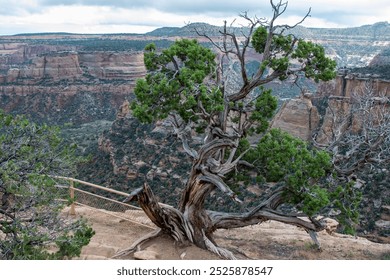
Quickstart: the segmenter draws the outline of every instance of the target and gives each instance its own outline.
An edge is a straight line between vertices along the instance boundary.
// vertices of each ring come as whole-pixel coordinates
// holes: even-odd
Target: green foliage
[[[353,182],[352,182],[343,186],[338,186],[335,191],[331,192],[331,197],[333,206],[341,212],[337,216],[339,221],[342,226],[343,233],[353,235],[356,233],[356,226],[359,220],[359,207],[362,200],[362,193],[358,190],[353,187]]]
[[[291,51],[292,49],[294,40],[292,35],[286,35],[286,36],[279,34],[277,34],[273,36],[272,44],[272,48],[275,52],[276,51],[287,53]]]
[[[287,73],[292,60],[297,60],[304,67],[300,70],[304,72],[306,77],[314,79],[317,83],[320,80],[327,81],[335,78],[336,74],[335,70],[337,65],[335,61],[325,56],[324,48],[320,45],[300,39],[300,40],[295,39],[292,35],[272,34],[268,33],[266,28],[260,25],[253,33],[251,42],[257,53],[264,53],[266,50],[267,40],[271,40],[270,46],[267,50],[271,55],[264,60],[260,66],[264,72],[267,66],[280,73],[278,79],[283,80],[287,78]]]
[[[216,88],[210,88],[203,84],[204,79],[209,75],[213,73],[215,69],[215,56],[210,49],[203,47],[195,40],[182,39],[177,41],[170,47],[164,50],[160,53],[156,53],[156,47],[151,44],[146,47],[144,56],[145,64],[149,72],[145,79],[138,80],[136,85],[135,92],[137,99],[131,106],[134,115],[143,122],[149,123],[154,120],[166,118],[170,112],[176,112],[186,121],[192,121],[196,120],[195,113],[199,111],[199,102],[201,102],[207,112],[214,113],[223,110],[223,103],[222,93]]]
[[[285,74],[288,69],[289,65],[289,58],[287,57],[283,57],[281,58],[277,58],[271,59],[271,61],[269,65],[271,68],[282,73],[280,74],[279,78],[281,80],[285,80],[287,77],[287,75]]]
[[[292,186],[296,186],[306,181],[305,176],[313,178],[318,178],[325,175],[325,172],[331,167],[330,156],[326,153],[322,151],[312,150],[308,148],[305,142],[288,134],[278,129],[271,129],[260,141],[256,147],[255,152],[252,156],[261,158],[260,159],[258,166],[262,171],[268,181],[276,181],[285,180]]]
[[[328,191],[316,184],[331,168],[330,156],[326,152],[310,149],[305,142],[288,134],[278,129],[271,129],[259,142],[256,148],[247,154],[245,158],[248,162],[253,163],[259,173],[266,181],[273,182],[279,182],[283,181],[286,184],[285,193],[287,200],[298,207],[301,211],[311,216],[330,203]]]
[[[284,193],[287,201],[309,216],[317,214],[323,209],[329,206],[340,213],[336,216],[342,226],[343,232],[347,234],[355,234],[356,223],[359,221],[359,213],[358,209],[361,202],[362,196],[361,192],[354,188],[352,184],[348,184],[342,187],[340,186],[331,192],[329,186],[322,180],[328,175],[332,169],[331,157],[328,153],[308,147],[307,143],[284,132],[278,129],[271,129],[268,133],[263,136],[256,147],[246,154],[245,159],[250,163],[254,164],[258,174],[257,182],[262,182],[262,176],[264,181],[273,182],[284,182],[285,186]],[[242,139],[239,146],[240,151],[250,149],[249,140]],[[246,181],[242,177],[241,181]]]
[[[71,222],[61,218],[60,212],[65,205],[68,195],[56,187],[56,183],[51,175],[68,175],[74,171],[77,158],[74,154],[76,146],[70,145],[64,145],[57,128],[32,123],[22,116],[13,117],[0,111],[0,232],[0,259],[38,259],[71,257],[77,255],[75,248],[89,242],[92,229],[84,223],[78,221]],[[46,249],[60,241],[60,239],[74,245],[72,251],[64,245],[57,255],[51,255]],[[80,243],[80,237],[85,241]]]
[[[319,45],[309,42],[303,40],[299,40],[297,47],[294,51],[292,55],[292,59],[298,59],[299,62],[304,63],[305,66],[303,70],[307,78],[313,78],[317,82],[320,80],[327,81],[335,78],[336,74],[335,69],[337,65],[335,61],[325,56],[325,52],[323,47]]]
[[[259,26],[253,33],[251,40],[252,45],[256,51],[256,52],[261,53],[263,53],[266,47],[266,45],[269,34],[266,27],[262,26]],[[290,35],[286,35],[286,36],[278,34],[274,34],[272,38],[271,47],[272,51],[284,52],[288,52],[292,49],[293,43],[293,37]]]
[[[74,223],[75,232],[73,234],[70,230],[65,228],[63,232],[54,240],[47,234],[40,233],[37,231],[32,232],[30,229],[19,233],[20,241],[16,243],[8,240],[2,241],[1,248],[7,248],[9,251],[5,254],[1,255],[9,259],[20,260],[56,260],[69,259],[80,256],[82,247],[89,244],[90,240],[95,233],[87,224],[84,220],[79,220]]]
[[[62,234],[55,242],[57,247],[58,247],[58,251],[49,255],[51,259],[62,259],[76,257],[80,256],[82,247],[88,245],[91,239],[95,233],[92,228],[87,225],[82,219],[77,222],[79,225],[74,233],[67,231]]]
[[[264,50],[266,45],[266,41],[268,36],[268,33],[266,28],[262,26],[260,26],[254,31],[252,37],[252,41],[251,41],[254,48],[258,53],[263,53]]]
[[[300,209],[309,216],[312,216],[318,213],[320,210],[329,205],[330,202],[328,190],[317,185],[312,186],[308,186],[304,193],[300,194],[299,192],[296,197],[294,192],[293,196],[292,201],[300,203],[298,204]]]
[[[255,108],[254,112],[250,115],[250,120],[255,122],[254,123],[257,125],[253,125],[252,129],[255,133],[259,134],[267,130],[269,125],[268,121],[273,115],[277,107],[277,99],[272,94],[272,90],[267,90],[261,89],[263,90],[254,103]]]

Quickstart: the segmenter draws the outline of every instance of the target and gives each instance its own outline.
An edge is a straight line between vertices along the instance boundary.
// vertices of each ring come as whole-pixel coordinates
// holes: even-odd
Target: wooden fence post
[[[70,192],[70,199],[72,200],[72,204],[70,206],[70,215],[76,215],[75,208],[74,197],[75,199],[74,190],[74,183],[71,179],[70,181],[70,188],[69,186]]]

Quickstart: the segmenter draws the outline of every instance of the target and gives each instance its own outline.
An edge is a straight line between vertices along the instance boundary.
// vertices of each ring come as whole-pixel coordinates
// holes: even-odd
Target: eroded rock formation
[[[77,124],[102,119],[114,119],[117,110],[124,100],[131,98],[136,79],[144,76],[146,72],[143,62],[143,52],[90,52],[78,51],[76,46],[36,45],[31,46],[26,43],[9,43],[0,45],[0,59],[1,63],[0,74],[0,107],[7,112],[20,113],[30,115],[36,120],[57,123],[65,123],[69,122]]]
[[[312,95],[307,93],[298,98],[289,100],[289,101],[284,103],[274,118],[271,127],[275,128],[279,128],[295,136],[305,140],[309,140],[310,139],[314,129],[317,129],[319,122],[320,117],[317,109],[312,103],[311,99]]]
[[[283,104],[276,115],[271,126],[276,128],[280,128],[304,140],[311,140],[314,132],[318,132],[315,137],[317,142],[326,145],[332,140],[332,134],[342,134],[347,128],[353,132],[358,133],[361,126],[361,116],[352,112],[352,105],[357,102],[358,97],[364,95],[366,90],[371,90],[374,97],[372,101],[381,104],[388,101],[390,97],[390,81],[376,76],[355,74],[342,71],[337,77],[332,89],[326,93],[320,91],[315,95],[306,93],[295,99],[290,99]],[[323,108],[317,108],[318,105],[313,105],[313,102],[318,104],[318,99],[326,99],[326,103],[322,103]],[[321,116],[318,111],[324,111]]]
[[[385,162],[388,162],[388,143],[374,133],[382,133],[384,138],[389,129],[390,99],[390,80],[385,76],[371,75],[341,71],[334,82],[326,86],[320,87],[320,91],[309,99],[306,95],[287,101],[278,112],[271,126],[278,127],[304,140],[311,141],[323,148],[330,147],[333,152],[339,153],[335,160],[341,159],[353,153],[343,150],[347,146],[337,144],[341,138],[343,144],[349,142],[345,140],[355,141],[362,138],[362,142],[350,147],[357,154],[361,153],[360,161],[356,168],[350,176],[355,176],[364,180],[364,184],[358,188],[363,194],[363,199],[361,203],[361,219],[360,228],[362,232],[372,239],[377,241],[388,242],[388,235],[390,231],[389,200],[390,195],[388,178],[390,174],[390,170]],[[374,150],[364,150],[363,147],[374,147],[374,142],[383,145],[379,149],[380,153],[376,158],[372,158]],[[352,161],[345,166],[354,166]],[[347,139],[341,137],[345,135],[349,135]]]

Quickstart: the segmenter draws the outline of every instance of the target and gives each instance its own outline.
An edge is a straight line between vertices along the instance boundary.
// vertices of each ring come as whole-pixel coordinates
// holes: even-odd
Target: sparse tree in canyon
[[[59,175],[66,175],[74,169],[76,160],[73,147],[65,145],[58,135],[58,131],[54,128],[29,122],[25,117],[9,115],[0,110],[0,259],[57,259],[70,258],[79,255],[83,246],[88,244],[94,233],[91,227],[87,225],[85,221],[80,219],[74,220],[61,216],[61,211],[66,205],[67,193],[58,188],[52,176]]]
[[[309,15],[310,11],[294,26],[276,24],[277,20],[287,10],[287,2],[270,1],[273,13],[272,19],[251,18],[246,14],[241,15],[248,23],[248,33],[235,34],[226,22],[219,39],[210,37],[207,33],[197,29],[198,34],[209,39],[216,53],[193,40],[184,39],[178,40],[169,48],[158,52],[152,43],[145,48],[145,64],[149,72],[145,79],[138,80],[135,91],[136,99],[131,106],[133,114],[142,121],[149,123],[158,120],[165,120],[171,123],[174,133],[183,144],[183,148],[192,160],[192,167],[177,208],[158,202],[149,186],[145,183],[143,187],[134,190],[126,201],[136,200],[159,229],[144,239],[166,232],[176,240],[191,242],[202,248],[209,250],[225,258],[235,258],[231,252],[218,246],[212,236],[216,230],[242,227],[272,220],[291,224],[305,229],[317,244],[316,232],[323,229],[323,224],[314,218],[320,209],[330,204],[330,195],[326,188],[321,187],[320,179],[331,171],[331,157],[327,152],[311,149],[306,143],[278,130],[269,130],[268,124],[277,106],[277,101],[263,85],[275,80],[296,79],[304,77],[317,81],[334,79],[336,63],[325,56],[324,48],[319,45],[299,39],[289,33],[291,29],[305,20]],[[266,182],[279,182],[264,192],[266,196],[257,206],[237,214],[207,210],[204,203],[213,191],[219,191],[237,203],[242,202],[234,186],[247,183],[268,186]],[[259,67],[253,75],[246,70],[247,55],[253,47],[259,59]],[[136,248],[133,246],[117,255],[127,254]],[[286,205],[290,205],[289,212],[282,209]],[[239,73],[236,81],[232,72]],[[238,67],[238,71],[231,71],[232,67]]]
[[[385,174],[388,170],[390,163],[390,99],[387,92],[380,91],[377,87],[372,79],[367,79],[361,86],[356,88],[350,97],[345,97],[339,100],[332,101],[332,105],[327,107],[326,118],[328,122],[329,131],[322,131],[323,141],[317,142],[318,133],[314,133],[312,141],[318,148],[326,150],[330,152],[332,156],[332,164],[337,175],[332,179],[344,185],[344,189],[339,187],[337,191],[340,195],[338,201],[340,214],[340,219],[347,217],[343,226],[345,232],[354,233],[354,224],[358,222],[358,218],[357,211],[359,207],[362,194],[363,186],[367,183],[375,185],[373,193],[378,193],[379,184],[369,177],[368,174]],[[356,197],[355,203],[351,203],[342,199],[343,195],[341,193],[349,192],[349,196]],[[346,109],[344,114],[340,112],[341,108]],[[363,182],[365,176],[370,182]],[[372,200],[376,199],[378,195],[375,195]]]
[[[376,90],[372,80],[368,80],[353,92],[349,102],[350,106],[349,114],[343,118],[342,122],[336,125],[332,126],[331,134],[328,145],[325,145],[326,149],[333,152],[334,158],[334,166],[340,175],[349,176],[360,169],[367,165],[378,166],[378,168],[384,168],[390,164],[390,121],[389,98],[386,93]]]

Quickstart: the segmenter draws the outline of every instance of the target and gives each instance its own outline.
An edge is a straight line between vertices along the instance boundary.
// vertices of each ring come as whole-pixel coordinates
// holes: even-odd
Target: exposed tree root
[[[281,192],[275,192],[269,199],[250,211],[243,213],[230,213],[210,211],[194,207],[194,205],[186,207],[184,213],[169,205],[159,203],[153,193],[149,186],[145,183],[143,187],[138,189],[131,193],[125,201],[137,200],[141,207],[153,223],[157,225],[159,229],[138,240],[130,247],[116,254],[113,258],[117,258],[134,252],[143,243],[159,235],[164,233],[169,235],[177,241],[183,243],[188,242],[192,243],[201,248],[208,250],[225,259],[236,259],[235,255],[230,251],[224,248],[219,247],[212,238],[212,233],[218,229],[228,229],[242,227],[261,223],[268,220],[273,220],[297,226],[306,230],[319,249],[321,248],[316,232],[324,228],[318,221],[312,219],[306,220],[302,219],[295,215],[287,215],[269,207],[275,208],[282,203],[282,197]]]
[[[211,240],[207,238],[203,231],[204,236],[204,240],[207,250],[208,250],[216,254],[221,257],[226,259],[235,260],[236,258],[233,253],[226,249],[221,247],[216,246]]]
[[[162,233],[161,229],[157,229],[138,239],[129,247],[116,253],[115,255],[111,257],[113,259],[122,257],[128,255],[137,251],[140,251],[140,246],[146,242],[161,235]]]

